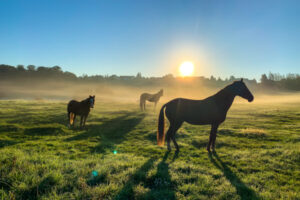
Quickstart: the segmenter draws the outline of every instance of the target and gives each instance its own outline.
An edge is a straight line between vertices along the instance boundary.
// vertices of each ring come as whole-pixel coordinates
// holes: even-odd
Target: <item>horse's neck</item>
[[[159,92],[154,95],[156,98],[160,98],[161,97],[161,93]]]
[[[89,99],[86,99],[80,102],[80,103],[84,105],[88,105]]]
[[[233,94],[225,88],[218,92],[215,96],[215,100],[217,104],[223,111],[227,112],[231,106],[234,100],[235,96],[234,94]]]

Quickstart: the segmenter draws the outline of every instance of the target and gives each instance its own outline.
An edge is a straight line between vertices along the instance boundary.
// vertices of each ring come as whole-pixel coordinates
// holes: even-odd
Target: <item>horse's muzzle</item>
[[[252,102],[254,99],[254,97],[252,95],[248,100],[248,102]]]

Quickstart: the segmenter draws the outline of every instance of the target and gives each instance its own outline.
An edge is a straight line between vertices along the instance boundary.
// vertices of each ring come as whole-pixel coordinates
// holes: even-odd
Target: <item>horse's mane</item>
[[[88,98],[83,100],[79,103],[87,103],[88,102],[90,98]]]
[[[222,92],[227,91],[232,87],[233,83],[231,84],[230,84],[226,86],[222,89],[215,94],[222,93],[224,93]]]
[[[231,84],[230,84],[226,86],[222,89],[218,91],[218,92],[213,95],[207,98],[215,97],[223,95],[227,93],[228,95],[228,91],[229,93],[231,86],[232,88],[233,83]]]

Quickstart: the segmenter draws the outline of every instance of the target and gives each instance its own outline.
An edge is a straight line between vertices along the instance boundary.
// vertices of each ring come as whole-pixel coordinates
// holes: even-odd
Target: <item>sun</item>
[[[193,74],[194,70],[194,64],[191,62],[188,61],[184,62],[180,65],[179,70],[179,71],[182,77],[183,76],[191,76]]]

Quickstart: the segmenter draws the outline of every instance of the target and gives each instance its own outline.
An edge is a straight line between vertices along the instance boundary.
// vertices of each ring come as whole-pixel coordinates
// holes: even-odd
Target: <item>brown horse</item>
[[[163,89],[160,90],[160,91],[155,94],[153,94],[145,93],[141,94],[140,99],[140,107],[142,111],[145,110],[146,110],[146,100],[150,102],[154,102],[154,110],[156,107],[157,103],[159,100],[162,95],[163,97]]]
[[[86,99],[80,102],[79,102],[75,100],[71,100],[68,104],[67,109],[69,122],[70,126],[75,124],[75,120],[77,115],[81,116],[80,127],[84,127],[86,122],[87,117],[90,111],[90,108],[93,108],[95,103],[95,96],[88,96],[90,97]]]
[[[254,97],[246,86],[242,78],[241,81],[237,81],[227,86],[214,95],[207,98],[203,100],[193,100],[181,98],[174,99],[163,105],[160,111],[159,117],[157,137],[157,141],[160,146],[164,145],[165,136],[164,129],[164,107],[165,109],[165,113],[170,123],[170,126],[166,134],[168,150],[171,151],[170,143],[171,138],[178,152],[179,150],[178,144],[175,139],[175,135],[176,131],[180,128],[183,122],[186,122],[195,125],[211,125],[211,130],[208,144],[207,149],[210,153],[210,147],[214,152],[217,132],[219,126],[226,118],[227,113],[233,102],[235,97],[239,96],[246,99],[250,102],[253,101]]]

